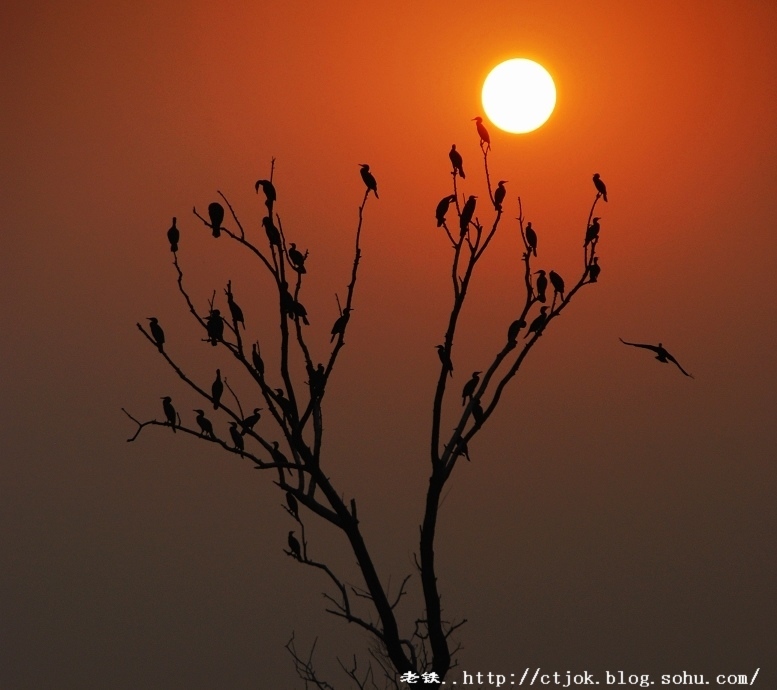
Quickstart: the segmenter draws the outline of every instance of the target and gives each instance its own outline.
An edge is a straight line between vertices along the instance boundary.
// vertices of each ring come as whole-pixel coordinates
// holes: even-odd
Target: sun
[[[517,58],[500,63],[490,72],[484,83],[482,91],[482,103],[487,116],[500,129],[513,133],[524,133],[533,131],[545,123],[553,111],[556,103],[556,89],[552,78],[546,69],[532,60]]]

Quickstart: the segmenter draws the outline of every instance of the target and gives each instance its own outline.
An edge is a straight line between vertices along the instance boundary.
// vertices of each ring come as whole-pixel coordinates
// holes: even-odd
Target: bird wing
[[[666,355],[667,359],[674,363],[680,370],[683,374],[691,378],[695,378],[691,374],[684,370],[677,360],[669,353],[667,351]]]
[[[653,345],[636,343],[626,341],[619,337],[619,339],[622,343],[633,346],[651,350],[657,353],[659,352],[658,347]]]

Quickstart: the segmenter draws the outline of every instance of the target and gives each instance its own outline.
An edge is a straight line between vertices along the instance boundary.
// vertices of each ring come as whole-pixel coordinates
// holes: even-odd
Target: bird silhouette
[[[307,316],[307,312],[305,307],[297,300],[292,300],[290,307],[293,313],[293,317],[301,319],[305,325],[310,325]]]
[[[283,390],[278,387],[275,391],[275,399],[282,412],[283,418],[290,421],[294,416],[294,408],[289,399],[285,395]],[[276,444],[276,450],[277,448],[277,442]]]
[[[370,166],[367,164],[359,164],[361,169],[360,173],[363,180],[367,188],[369,195],[369,191],[373,192],[376,198],[379,198],[377,190],[377,184],[376,180],[374,176],[370,171]]]
[[[306,270],[304,263],[307,257],[307,252],[303,255],[296,247],[296,243],[291,243],[287,253],[291,265],[299,274],[305,274]]]
[[[229,431],[231,437],[234,445],[234,448],[242,454],[244,450],[244,441],[242,436],[240,432],[237,427],[237,423],[231,420]]]
[[[445,216],[449,208],[450,203],[456,202],[456,195],[449,195],[440,200],[436,208],[435,214],[437,222],[437,227],[442,227],[445,221]]]
[[[483,118],[479,116],[473,119],[476,123],[477,132],[480,138],[480,142],[481,146],[485,143],[490,150],[490,136],[487,130],[483,124]]]
[[[462,179],[465,179],[465,174],[463,168],[463,160],[461,154],[456,150],[456,146],[457,145],[453,144],[449,153],[449,157],[451,161],[453,168],[453,173],[454,175],[458,174]]]
[[[180,234],[179,230],[176,226],[176,217],[172,217],[172,226],[167,230],[167,237],[171,248],[171,252],[176,253],[178,250],[178,243],[180,238]]]
[[[599,172],[593,175],[593,181],[598,194],[602,196],[604,202],[608,202],[607,195],[606,186],[600,178]]]
[[[550,281],[556,294],[559,294],[562,300],[564,299],[565,284],[561,276],[552,269],[549,274]]]
[[[528,221],[525,232],[526,240],[530,252],[534,254],[535,258],[537,255],[537,240],[538,242],[536,231],[532,227],[532,223]]]
[[[540,333],[543,329],[545,325],[547,319],[547,315],[548,307],[543,305],[540,310],[540,314],[533,320],[529,327],[525,338],[527,338],[534,333]]]
[[[324,365],[320,362],[315,369],[309,369],[309,383],[311,391],[311,396],[315,398],[321,396],[323,393],[326,380],[326,374]]]
[[[497,187],[494,192],[494,203],[496,210],[501,211],[502,209],[502,204],[506,195],[506,190],[504,186],[507,181],[505,180],[501,180],[497,183]]]
[[[172,399],[170,396],[166,396],[162,398],[163,404],[163,409],[167,422],[172,428],[173,432],[176,432],[177,413],[172,403]]]
[[[471,408],[472,415],[475,422],[478,426],[482,425],[485,419],[485,413],[483,409],[479,400],[473,400]]]
[[[286,493],[286,500],[288,508],[291,513],[295,519],[299,520],[299,509],[297,500],[293,494],[289,490]]]
[[[194,411],[197,413],[196,422],[201,430],[200,436],[202,437],[215,438],[215,436],[212,423],[206,418],[203,409],[195,409]]]
[[[260,376],[264,376],[264,364],[262,359],[258,348],[258,344],[254,343],[256,344],[252,344],[252,362],[254,368]]]
[[[216,201],[208,205],[208,211],[213,237],[219,238],[221,226],[224,218],[224,209],[222,205]]]
[[[598,241],[598,237],[600,230],[599,217],[594,217],[591,224],[587,229],[585,238],[584,247],[587,247],[590,243]]]
[[[598,263],[598,257],[593,257],[592,262],[588,267],[588,271],[590,282],[593,283],[597,282],[601,269]]]
[[[165,342],[165,335],[163,330],[159,324],[157,317],[147,317],[150,323],[149,327],[154,341],[158,348],[159,352],[163,352],[163,346]]]
[[[662,363],[666,363],[670,362],[674,363],[683,374],[690,378],[694,378],[691,374],[684,370],[677,360],[664,348],[660,342],[657,346],[648,344],[644,344],[629,342],[619,338],[622,343],[632,346],[650,350],[656,353],[655,359]]]
[[[463,438],[459,438],[457,445],[457,454],[462,455],[466,458],[467,461],[471,461],[470,459],[467,442]]]
[[[546,272],[543,270],[539,270],[534,273],[538,275],[536,282],[536,296],[538,301],[545,303],[546,301],[546,291],[548,283],[548,280],[546,276]]]
[[[463,388],[462,393],[462,405],[466,405],[467,398],[471,399],[480,380],[481,371],[475,371],[470,379]]]
[[[266,197],[266,205],[269,210],[271,208],[277,197],[275,188],[273,184],[270,180],[260,179],[255,184],[256,193],[258,194],[260,185]]]
[[[444,368],[448,372],[451,377],[453,376],[453,366],[450,358],[443,345],[436,345],[436,350],[437,348],[439,358]]]
[[[475,211],[477,196],[470,195],[462,208],[460,219],[460,229],[461,235],[464,235],[467,231]]]
[[[220,400],[224,390],[224,385],[220,375],[220,371],[218,368],[216,371],[216,377],[213,382],[211,388],[212,397],[213,405],[214,410],[219,408]]]
[[[219,309],[212,309],[208,317],[206,323],[206,328],[208,335],[208,339],[212,346],[216,347],[219,341],[223,339],[224,322]]]
[[[289,531],[288,538],[288,545],[291,552],[293,556],[298,560],[302,561],[301,551],[301,547],[299,542],[294,535],[294,531]]]
[[[331,333],[330,343],[333,342],[336,336],[344,334],[345,329],[348,323],[352,309],[348,307],[344,307],[340,316],[335,322],[332,328]]]
[[[508,329],[507,337],[509,342],[516,342],[520,329],[526,326],[526,321],[522,319],[519,319],[512,322]]]
[[[271,246],[281,247],[281,239],[280,232],[274,224],[272,219],[269,215],[262,219],[262,224],[264,228],[269,242]]]
[[[280,465],[289,465],[288,460],[283,453],[279,448],[279,444],[277,441],[273,441],[273,447],[270,452],[274,462]]]
[[[245,330],[245,325],[244,316],[242,310],[234,300],[233,294],[231,290],[231,281],[228,281],[227,288],[225,292],[227,298],[228,306],[233,321],[237,329],[238,324],[242,324]]]
[[[253,413],[242,420],[241,426],[243,427],[242,435],[244,435],[249,431],[253,429],[260,419],[261,415],[260,413],[263,408],[254,408]]]

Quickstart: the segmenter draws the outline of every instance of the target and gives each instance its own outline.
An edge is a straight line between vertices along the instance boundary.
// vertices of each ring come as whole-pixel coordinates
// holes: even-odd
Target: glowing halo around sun
[[[547,121],[554,109],[556,101],[556,89],[552,78],[545,68],[532,60],[517,58],[500,63],[490,72],[483,85],[482,94],[482,102],[487,117],[500,129],[513,133],[526,133],[535,130]]]

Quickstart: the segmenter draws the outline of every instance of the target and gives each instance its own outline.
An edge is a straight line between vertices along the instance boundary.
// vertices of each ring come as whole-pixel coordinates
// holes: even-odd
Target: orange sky
[[[450,188],[448,149],[457,142],[468,173],[462,192],[485,195],[474,124],[482,79],[502,59],[527,56],[544,64],[557,82],[557,109],[543,128],[526,136],[492,130],[492,178],[507,178],[510,204],[518,194],[540,237],[540,265],[570,276],[577,268],[596,170],[607,183],[610,201],[602,210],[601,283],[582,291],[539,344],[451,483],[439,533],[440,583],[451,618],[465,616],[461,669],[509,673],[529,666],[634,672],[761,673],[758,682],[768,688],[775,642],[775,401],[777,157],[777,7],[767,2],[493,2],[249,3],[89,3],[12,3],[4,14],[1,181],[5,216],[0,277],[4,299],[2,429],[3,517],[0,523],[0,687],[290,687],[294,672],[282,648],[294,629],[303,647],[318,635],[323,668],[334,653],[347,657],[362,637],[321,613],[324,580],[292,563],[282,552],[289,521],[269,480],[232,458],[154,428],[127,445],[132,427],[119,408],[161,419],[160,395],[172,395],[182,411],[199,405],[134,328],[136,320],[158,315],[183,363],[206,378],[222,360],[199,343],[181,302],[164,233],[175,214],[182,232],[181,262],[200,303],[229,278],[256,334],[271,290],[266,276],[226,242],[215,246],[192,214],[224,192],[254,233],[261,215],[252,183],[268,174],[272,156],[285,234],[310,252],[306,300],[320,360],[348,280],[357,207],[363,191],[356,163],[369,162],[378,180],[381,200],[367,204],[360,279],[349,337],[327,394],[325,459],[340,491],[359,497],[362,525],[392,583],[411,571],[427,469],[428,429],[441,340],[450,303],[449,245],[434,224],[434,206]],[[452,404],[469,374],[493,355],[519,297],[514,223],[507,222],[480,268],[456,345]],[[696,377],[693,381],[618,342],[663,342]],[[319,554],[332,550],[350,567],[338,536],[311,524]]]

